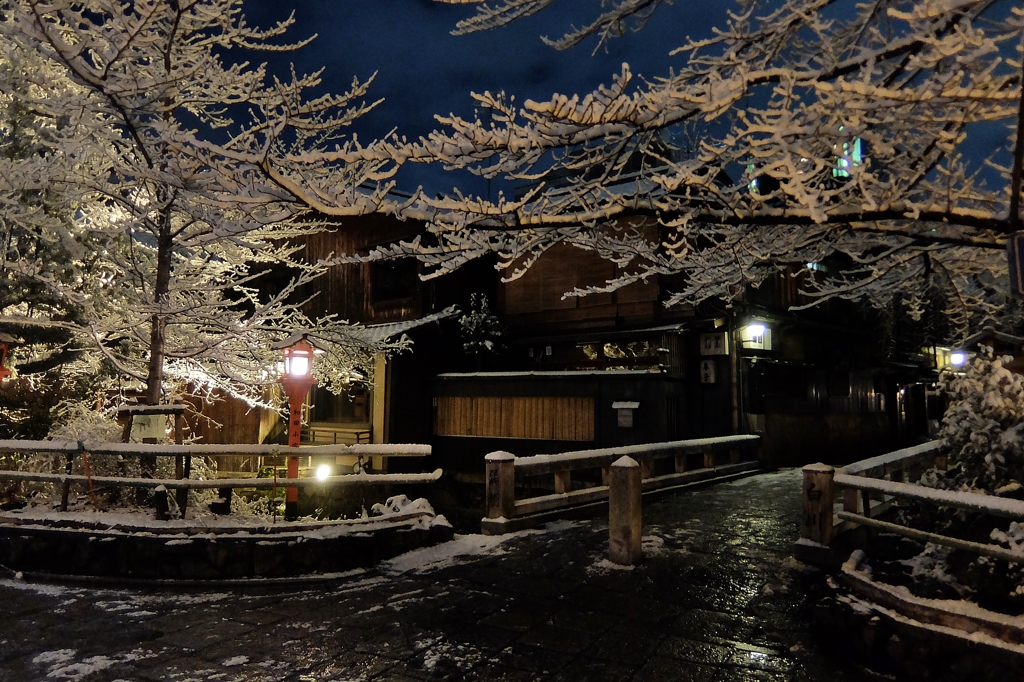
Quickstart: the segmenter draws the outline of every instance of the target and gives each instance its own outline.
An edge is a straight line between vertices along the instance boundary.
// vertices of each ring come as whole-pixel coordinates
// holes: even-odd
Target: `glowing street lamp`
[[[275,346],[283,352],[284,374],[278,379],[289,399],[289,447],[299,448],[301,437],[302,406],[306,395],[317,382],[312,376],[313,359],[316,348],[303,334],[297,341],[293,337]],[[293,486],[286,489],[285,520],[295,520],[298,516],[298,488]],[[298,478],[298,455],[290,455],[288,459],[287,478]]]

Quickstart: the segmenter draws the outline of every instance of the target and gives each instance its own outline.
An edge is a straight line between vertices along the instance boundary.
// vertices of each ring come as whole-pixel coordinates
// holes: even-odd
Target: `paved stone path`
[[[815,640],[805,611],[807,570],[788,557],[796,535],[799,471],[783,471],[666,498],[644,506],[645,562],[632,570],[615,569],[606,563],[607,528],[601,520],[554,524],[543,532],[527,532],[502,540],[463,535],[454,546],[476,553],[451,560],[441,548],[423,550],[336,582],[300,587],[162,591],[41,585],[12,580],[0,581],[0,681],[62,680],[287,681],[370,680],[802,680],[841,681],[873,678],[828,658]]]

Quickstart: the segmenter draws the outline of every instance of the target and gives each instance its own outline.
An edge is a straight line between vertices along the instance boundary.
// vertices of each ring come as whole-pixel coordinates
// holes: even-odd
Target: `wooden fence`
[[[303,488],[315,486],[326,488],[373,485],[426,483],[438,480],[442,474],[441,468],[427,474],[373,474],[361,473],[326,477],[278,478],[276,465],[273,478],[249,478],[196,480],[189,478],[191,457],[250,457],[285,458],[293,456],[312,457],[357,457],[360,462],[366,457],[422,457],[432,453],[429,445],[393,445],[389,444],[335,445],[296,448],[274,445],[164,445],[132,443],[96,443],[73,441],[0,440],[0,455],[39,454],[65,457],[63,471],[40,472],[0,470],[0,479],[42,482],[62,485],[61,511],[67,510],[70,485],[74,483],[88,485],[91,491],[95,485],[144,489],[168,490],[213,489],[230,491],[236,488],[264,490],[292,487]],[[150,477],[94,476],[90,473],[90,458],[98,456],[137,457],[141,458],[176,457],[176,479],[158,479]],[[75,457],[81,458],[86,470],[85,475],[71,473]],[[184,517],[187,498],[179,493],[178,504]]]
[[[1024,519],[1024,501],[968,492],[940,490],[915,484],[922,472],[932,467],[944,469],[946,465],[945,442],[934,441],[839,468],[818,464],[804,466],[802,536],[796,547],[797,559],[830,567],[840,562],[830,545],[847,532],[862,526],[1018,564],[1024,564],[1024,553],[1014,552],[997,545],[973,542],[912,528],[876,518],[901,498],[1016,519]],[[897,587],[874,581],[862,565],[866,554],[857,548],[841,566],[838,579],[867,603],[876,605],[872,615],[898,623],[900,638],[925,642],[931,647],[948,647],[954,643],[984,652],[984,656],[1009,654],[1016,666],[1020,664],[1024,629],[1015,619],[955,600],[923,599],[915,596],[904,587]]]
[[[946,465],[945,442],[933,441],[839,468],[818,463],[804,467],[802,496],[803,516],[800,546],[825,550],[841,534],[860,526],[876,528],[921,541],[969,551],[989,557],[1024,563],[1024,555],[1011,552],[999,546],[972,542],[920,530],[881,520],[877,517],[890,509],[897,498],[911,499],[934,505],[952,507],[1017,519],[1024,519],[1024,501],[966,492],[939,490],[913,483],[930,467],[944,469]],[[813,560],[813,551],[807,557]]]
[[[756,451],[760,438],[751,434],[713,438],[677,441],[519,458],[508,452],[495,452],[486,456],[486,515],[481,524],[482,532],[490,535],[501,534],[537,525],[585,506],[606,501],[609,494],[609,466],[625,454],[639,461],[643,490],[647,492],[704,480],[732,476],[760,468]],[[552,476],[554,493],[516,500],[516,480],[526,484],[526,478]],[[601,484],[574,489],[574,473],[597,469],[601,470]],[[658,474],[656,470],[661,460],[670,460],[671,472]],[[753,461],[744,461],[743,452],[755,451]],[[728,462],[718,462],[724,454]]]

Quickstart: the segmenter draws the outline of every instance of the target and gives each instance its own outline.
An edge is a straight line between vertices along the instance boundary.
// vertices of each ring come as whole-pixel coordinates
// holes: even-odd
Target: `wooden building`
[[[564,298],[563,292],[604,283],[621,274],[618,266],[585,250],[562,244],[549,250],[520,278],[496,284],[497,313],[508,328],[507,351],[491,372],[444,372],[434,382],[434,431],[436,447],[464,469],[478,468],[486,452],[504,450],[523,455],[742,433],[762,434],[764,458],[771,464],[798,464],[821,459],[857,459],[892,448],[895,386],[888,375],[877,343],[851,315],[851,307],[838,302],[797,315],[788,310],[801,303],[800,282],[790,271],[740,295],[730,306],[715,302],[699,307],[663,306],[673,289],[674,277],[652,276],[610,293]],[[647,227],[651,239],[658,238],[655,228]]]

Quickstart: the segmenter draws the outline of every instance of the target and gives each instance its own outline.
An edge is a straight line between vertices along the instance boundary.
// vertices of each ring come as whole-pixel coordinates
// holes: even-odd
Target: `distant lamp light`
[[[967,354],[962,351],[956,351],[951,354],[950,359],[951,364],[958,367],[964,365],[967,360]]]
[[[327,480],[331,476],[332,470],[331,466],[326,464],[322,464],[317,467],[315,474],[316,479],[322,482]]]
[[[767,324],[760,320],[752,320],[739,329],[739,339],[741,343],[743,349],[772,351],[771,338],[771,331]]]

